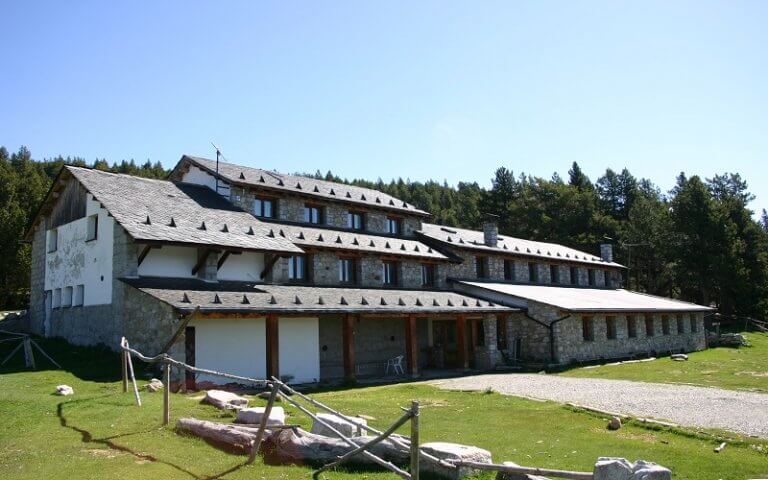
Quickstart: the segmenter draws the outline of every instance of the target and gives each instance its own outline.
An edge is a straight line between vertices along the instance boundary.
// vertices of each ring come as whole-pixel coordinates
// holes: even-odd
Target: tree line
[[[626,168],[619,172],[609,169],[594,182],[583,172],[577,163],[573,163],[565,180],[556,174],[546,178],[521,173],[517,175],[505,167],[496,169],[489,189],[474,182],[460,182],[455,186],[436,181],[418,182],[400,179],[390,181],[348,180],[329,173],[316,172],[313,177],[377,189],[434,214],[433,222],[460,228],[480,229],[484,213],[498,216],[500,234],[562,244],[595,254],[599,253],[599,243],[613,243],[615,260],[628,267],[626,282],[631,289],[717,306],[723,313],[752,316],[764,319],[768,317],[768,216],[763,209],[761,220],[755,220],[749,205],[753,198],[744,179],[738,173],[725,173],[708,178],[680,173],[671,191],[663,192],[649,180],[636,178]],[[24,146],[12,154],[0,146],[0,309],[25,308],[29,292],[30,247],[20,241],[56,175],[64,164],[87,166],[107,171],[164,179],[169,173],[159,162],[138,164],[131,160],[111,163],[101,158],[89,164],[80,157],[60,157],[35,161]]]

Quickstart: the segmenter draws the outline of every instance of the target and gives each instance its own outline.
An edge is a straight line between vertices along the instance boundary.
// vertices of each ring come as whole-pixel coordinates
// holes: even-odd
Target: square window
[[[401,228],[401,219],[397,217],[387,217],[387,233],[394,235],[400,234]]]
[[[260,198],[258,197],[254,199],[253,214],[258,217],[265,218],[274,218],[275,209],[274,206],[274,200],[265,198]]]
[[[323,212],[323,208],[318,206],[309,205],[305,205],[304,212],[304,220],[306,223],[317,224],[322,224],[324,217]]]
[[[347,215],[347,227],[351,229],[360,231],[364,230],[364,214],[359,212],[354,212],[350,211]]]
[[[382,279],[384,285],[397,285],[398,281],[398,263],[393,261],[383,261],[382,264]]]

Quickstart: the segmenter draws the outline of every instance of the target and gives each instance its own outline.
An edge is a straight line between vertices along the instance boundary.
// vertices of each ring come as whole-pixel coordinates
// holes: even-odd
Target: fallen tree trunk
[[[264,440],[262,447],[265,463],[270,464],[320,465],[334,462],[353,449],[342,439],[318,435],[298,429],[290,429],[274,433]],[[410,461],[410,453],[408,449],[401,446],[389,439],[385,439],[371,447],[369,451],[379,457],[394,464],[405,465]],[[370,466],[377,465],[374,461],[361,453],[349,458],[348,463],[357,465]],[[376,437],[363,436],[351,438],[352,442],[360,446],[372,441]]]
[[[255,433],[250,433],[241,428],[237,428],[231,425],[218,423],[190,418],[182,418],[177,421],[176,427],[178,431],[186,432],[202,438],[218,446],[223,446],[242,453],[250,452],[256,436]]]

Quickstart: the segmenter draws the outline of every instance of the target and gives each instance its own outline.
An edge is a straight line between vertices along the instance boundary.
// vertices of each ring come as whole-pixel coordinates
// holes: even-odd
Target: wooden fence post
[[[412,480],[419,480],[419,458],[420,454],[419,443],[419,402],[415,400],[411,402],[411,426],[410,449],[410,474]]]
[[[128,379],[127,352],[121,349],[122,385],[123,393],[127,393],[128,389]]]
[[[280,388],[280,381],[274,381],[266,407],[261,419],[260,424],[255,441],[253,443],[247,464],[253,463],[258,453],[271,412]]]
[[[170,376],[171,366],[169,362],[165,362],[163,365],[164,371],[164,400],[163,421],[163,425],[168,425],[170,422],[170,382],[171,374]]]

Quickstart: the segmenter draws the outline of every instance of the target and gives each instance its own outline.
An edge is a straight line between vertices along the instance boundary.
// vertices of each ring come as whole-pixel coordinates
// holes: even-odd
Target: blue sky
[[[555,170],[563,175],[574,160],[594,179],[607,168],[628,168],[638,177],[649,177],[666,191],[680,171],[708,176],[723,171],[740,171],[758,197],[753,209],[768,208],[768,182],[764,173],[768,149],[768,1],[654,1],[352,2],[51,2],[19,1],[0,4],[0,58],[4,67],[0,80],[0,143],[12,150],[26,144],[37,158],[63,154],[93,158],[151,160],[172,166],[183,153],[212,156],[211,140],[217,143],[230,161],[288,172],[326,170],[348,177],[465,180],[486,184],[498,166],[549,177]]]

